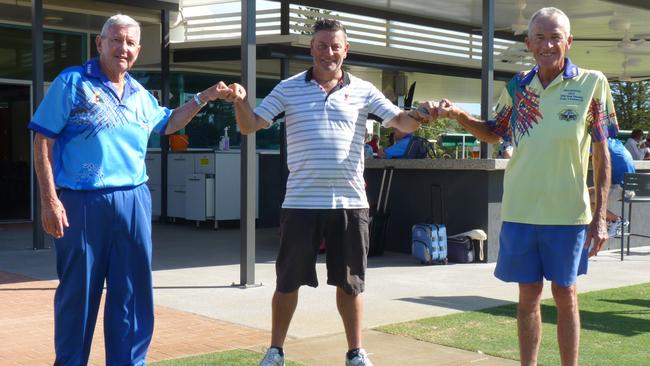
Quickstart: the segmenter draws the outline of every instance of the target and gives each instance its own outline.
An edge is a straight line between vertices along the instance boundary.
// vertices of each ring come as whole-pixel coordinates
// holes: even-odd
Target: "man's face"
[[[349,44],[343,31],[339,30],[334,32],[330,31],[318,31],[311,40],[311,54],[313,58],[314,68],[321,72],[329,73],[336,72],[340,69],[349,49]]]
[[[121,75],[128,71],[133,65],[137,58],[141,47],[139,43],[139,39],[140,35],[139,28],[132,26],[124,27],[113,25],[109,29],[105,37],[97,36],[96,41],[96,45],[100,55],[100,62],[103,68],[110,73],[114,75]]]
[[[542,73],[552,72],[559,73],[564,67],[564,59],[571,46],[573,39],[572,35],[567,36],[566,30],[557,17],[540,17],[535,20],[531,28],[531,34],[528,35],[525,40],[528,49],[533,55]]]

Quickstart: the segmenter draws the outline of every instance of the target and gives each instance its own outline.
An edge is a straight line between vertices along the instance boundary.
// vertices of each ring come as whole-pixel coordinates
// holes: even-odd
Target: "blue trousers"
[[[145,184],[135,187],[106,189],[95,191],[61,191],[60,198],[66,210],[69,224],[62,238],[55,241],[58,277],[60,282],[55,294],[54,304],[56,365],[87,365],[99,306],[105,281],[107,290],[104,311],[104,331],[106,355],[106,365],[145,365],[145,358],[153,333],[154,313],[151,266],[151,195]]]

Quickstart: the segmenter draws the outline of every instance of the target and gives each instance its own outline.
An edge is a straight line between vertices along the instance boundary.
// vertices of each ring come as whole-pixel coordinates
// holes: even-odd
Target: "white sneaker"
[[[620,219],[616,221],[611,221],[607,222],[608,230],[608,236],[611,238],[617,236],[618,229],[620,221]]]
[[[626,220],[623,222],[619,221],[617,221],[617,229],[616,234],[617,236],[621,236],[623,233],[623,229],[630,225],[628,220]]]
[[[625,220],[625,222],[621,222],[620,218],[613,222],[608,222],[608,236],[611,237],[618,237],[622,236],[623,228],[629,226],[629,221]]]
[[[260,362],[259,366],[285,366],[284,356],[280,355],[279,350],[275,348],[269,348],[266,352],[264,357]]]
[[[360,349],[357,356],[352,359],[348,359],[346,355],[346,366],[373,366],[372,362],[369,360],[367,352],[363,349]]]

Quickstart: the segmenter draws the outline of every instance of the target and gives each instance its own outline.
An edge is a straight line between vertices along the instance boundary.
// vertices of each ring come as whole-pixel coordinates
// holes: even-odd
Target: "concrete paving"
[[[384,257],[370,258],[365,296],[365,345],[376,365],[464,365],[468,364],[491,365],[506,365],[514,363],[473,352],[463,351],[389,335],[370,330],[381,325],[495,306],[516,301],[517,285],[502,283],[493,277],[494,264],[452,264],[444,266],[422,266],[407,254],[387,253]],[[269,331],[271,314],[270,303],[275,284],[274,261],[278,245],[277,229],[261,229],[256,231],[256,253],[255,286],[244,287],[236,286],[240,281],[239,252],[239,229],[210,230],[209,226],[197,228],[187,222],[173,225],[154,225],[154,283],[156,305],[237,324],[250,328]],[[308,365],[326,365],[341,364],[346,347],[343,329],[335,306],[335,288],[326,285],[324,256],[320,256],[317,268],[321,285],[317,288],[302,287],[298,307],[290,328],[286,349],[289,358]],[[621,262],[617,250],[605,251],[590,261],[589,275],[580,277],[578,284],[579,291],[583,292],[647,282],[650,277],[650,247],[633,248],[633,254]],[[31,231],[3,229],[0,225],[0,270],[46,280],[56,280],[53,250],[30,251]],[[394,352],[412,358],[406,363],[395,363]],[[550,286],[546,286],[544,297],[550,297]]]

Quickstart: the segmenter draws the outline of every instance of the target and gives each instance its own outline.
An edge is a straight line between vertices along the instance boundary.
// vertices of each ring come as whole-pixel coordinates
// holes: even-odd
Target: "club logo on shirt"
[[[559,113],[559,119],[567,122],[576,121],[578,116],[576,112],[573,110],[568,108],[563,110]]]

